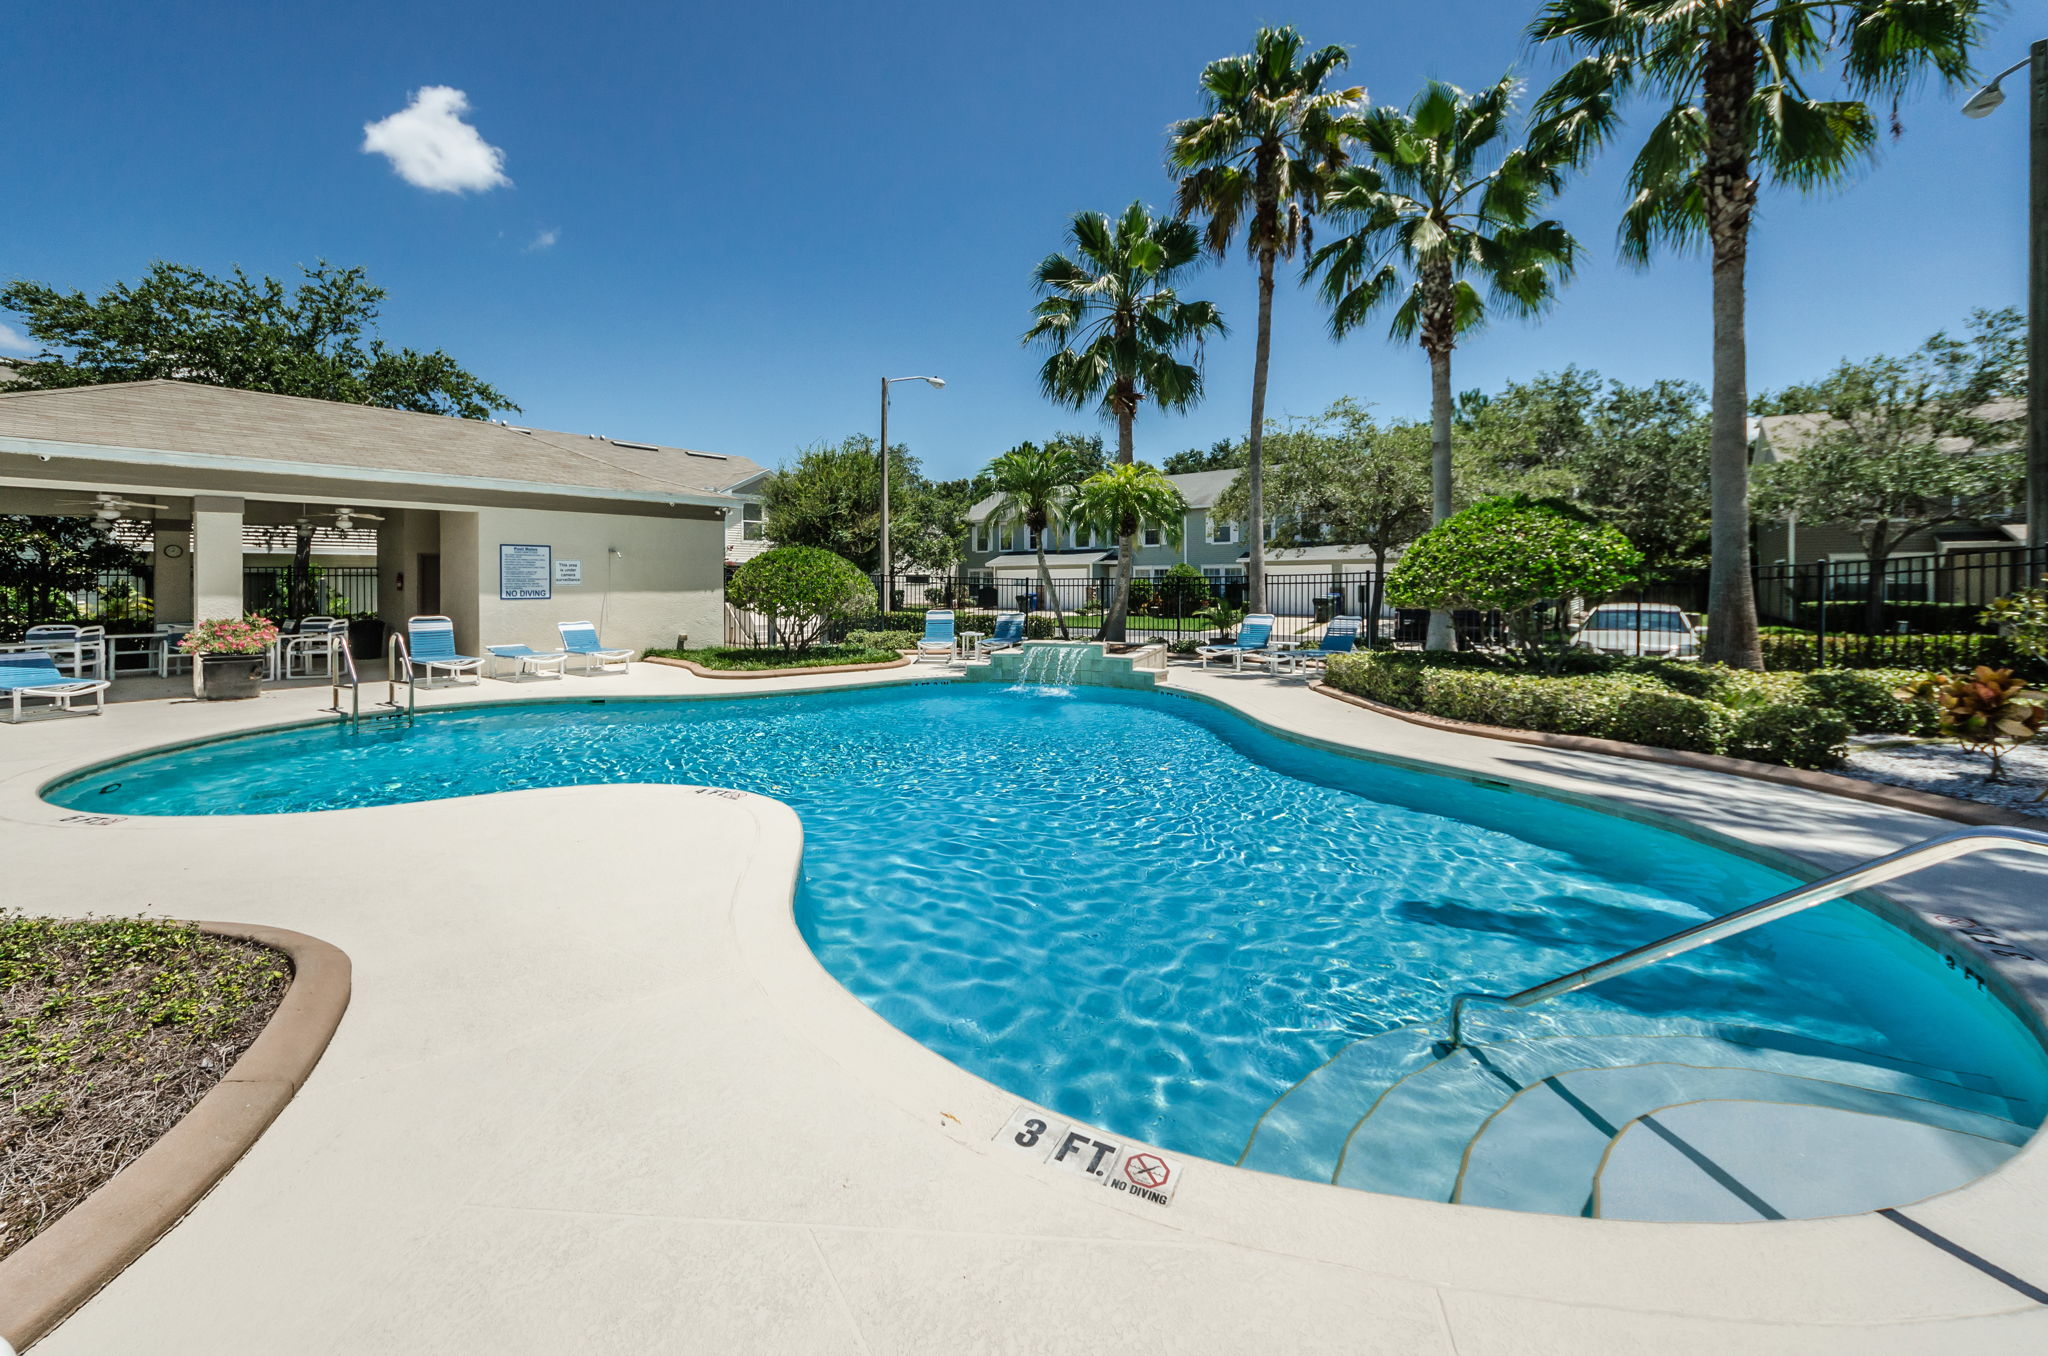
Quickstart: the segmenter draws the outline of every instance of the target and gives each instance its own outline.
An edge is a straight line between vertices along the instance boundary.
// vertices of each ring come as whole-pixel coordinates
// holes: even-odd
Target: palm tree
[[[1075,488],[1089,472],[1088,461],[1071,442],[1055,440],[1041,447],[1028,441],[998,456],[983,469],[993,493],[1001,497],[990,513],[990,522],[998,532],[1011,523],[1023,524],[1034,540],[1043,597],[1050,599],[1061,639],[1068,636],[1063,610],[1053,586],[1046,558],[1045,540],[1064,520]]]
[[[1168,545],[1179,546],[1186,503],[1170,479],[1148,463],[1118,462],[1089,477],[1079,486],[1068,509],[1069,518],[1129,542],[1144,523],[1158,523],[1162,528]],[[1121,639],[1128,606],[1133,556],[1127,548],[1120,552],[1114,600],[1101,629],[1102,639]]]
[[[1156,217],[1140,202],[1133,202],[1114,223],[1101,213],[1077,213],[1068,227],[1074,254],[1049,254],[1037,267],[1034,278],[1043,297],[1034,308],[1035,319],[1023,340],[1054,345],[1040,372],[1042,390],[1051,399],[1080,409],[1094,402],[1117,424],[1117,463],[1127,465],[1133,461],[1133,427],[1139,405],[1148,399],[1161,410],[1185,409],[1201,397],[1200,347],[1206,337],[1227,332],[1220,315],[1211,302],[1182,300],[1172,287],[1176,274],[1200,256],[1200,237],[1185,221]],[[1133,535],[1119,537],[1120,592],[1111,609],[1115,629],[1105,622],[1104,639],[1121,640],[1135,544]]]
[[[1326,175],[1344,160],[1341,132],[1349,116],[1366,95],[1361,87],[1327,91],[1323,85],[1349,62],[1347,50],[1334,44],[1304,55],[1305,41],[1292,27],[1258,30],[1252,52],[1211,62],[1200,75],[1204,114],[1169,127],[1168,166],[1179,174],[1178,205],[1181,216],[1202,215],[1208,245],[1219,257],[1227,251],[1241,221],[1246,224],[1245,244],[1259,271],[1259,295],[1246,475],[1250,515],[1247,596],[1252,611],[1264,608],[1264,518],[1262,452],[1276,261],[1309,244],[1311,216],[1318,203]]]
[[[1991,7],[1985,0],[1550,0],[1529,27],[1530,38],[1584,53],[1538,101],[1538,110],[1567,142],[1587,151],[1615,134],[1623,101],[1640,93],[1661,107],[1629,171],[1631,198],[1620,229],[1623,258],[1644,263],[1659,244],[1684,249],[1708,246],[1712,260],[1713,371],[1711,400],[1712,558],[1705,659],[1748,668],[1761,667],[1749,553],[1745,276],[1749,234],[1760,186],[1769,181],[1808,190],[1841,184],[1876,148],[1879,124],[1863,97],[1897,97],[1930,69],[1951,85],[1967,77],[1971,49]],[[1814,99],[1802,83],[1837,58],[1848,99]]]
[[[1322,206],[1331,219],[1355,226],[1348,235],[1313,252],[1308,270],[1320,274],[1334,335],[1342,337],[1372,313],[1392,305],[1391,334],[1401,340],[1420,340],[1431,370],[1433,523],[1450,517],[1453,511],[1451,354],[1460,336],[1484,323],[1489,303],[1520,315],[1536,314],[1554,298],[1556,283],[1572,270],[1577,244],[1557,221],[1532,219],[1560,183],[1570,155],[1557,137],[1508,147],[1517,81],[1506,77],[1474,95],[1432,80],[1404,110],[1380,105],[1351,122],[1350,133],[1366,155],[1334,176]],[[1450,615],[1432,613],[1427,648],[1452,649]]]

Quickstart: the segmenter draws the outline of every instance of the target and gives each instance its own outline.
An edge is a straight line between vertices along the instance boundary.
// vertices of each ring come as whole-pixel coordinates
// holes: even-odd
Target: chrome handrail
[[[416,707],[416,683],[411,664],[408,645],[403,634],[394,630],[390,636],[386,648],[387,684],[387,697],[384,703],[395,711],[400,707],[397,698],[398,675],[402,663],[407,697],[404,710],[408,720],[413,717]]]
[[[348,637],[345,631],[336,638],[342,662],[332,666],[330,691],[331,705],[328,709],[340,716],[345,714],[350,723],[360,723],[360,679]],[[351,710],[344,714],[339,704],[340,690],[345,685],[351,692]],[[347,680],[344,685],[342,670],[345,663]]]
[[[1987,827],[1963,830],[1933,838],[1782,893],[1510,995],[1467,992],[1455,995],[1450,1008],[1448,1044],[1440,1048],[1445,1055],[1465,1044],[1462,1026],[1465,1005],[1482,1000],[1520,1009],[1601,982],[1795,913],[1944,861],[1979,852],[2004,848],[2048,855],[2048,834],[2020,828]]]

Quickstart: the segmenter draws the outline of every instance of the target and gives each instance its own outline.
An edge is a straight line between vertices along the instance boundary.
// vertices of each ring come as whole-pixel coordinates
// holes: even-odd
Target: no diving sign
[[[1082,1176],[1104,1186],[1162,1207],[1170,1204],[1183,1176],[1181,1163],[1150,1149],[1131,1148],[1120,1140],[1088,1127],[1070,1125],[1028,1105],[1019,1107],[997,1135],[998,1140],[1049,1165]]]

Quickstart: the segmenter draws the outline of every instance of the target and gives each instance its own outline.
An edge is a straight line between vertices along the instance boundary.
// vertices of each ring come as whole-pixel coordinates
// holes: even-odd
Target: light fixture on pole
[[[2027,546],[2037,553],[2048,547],[2048,39],[2033,42],[2028,59],[2010,66],[1970,96],[1960,108],[1965,117],[1984,118],[2006,101],[2000,82],[2025,67],[2032,67],[2029,80],[2028,299],[2028,393],[2026,405],[2027,444],[2025,449]],[[2035,569],[2048,562],[2036,559],[2029,562]]]
[[[945,381],[935,376],[912,376],[881,379],[880,460],[881,483],[878,567],[880,603],[883,611],[891,610],[892,599],[888,596],[893,569],[890,532],[890,472],[888,452],[888,422],[890,399],[890,385],[906,381],[922,381],[937,389],[944,387]]]

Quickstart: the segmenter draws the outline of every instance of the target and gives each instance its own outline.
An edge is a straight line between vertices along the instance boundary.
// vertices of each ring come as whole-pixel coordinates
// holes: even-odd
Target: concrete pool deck
[[[189,1217],[34,1350],[47,1353],[998,1352],[1795,1353],[2037,1352],[2048,1348],[2048,1309],[1954,1251],[2048,1287],[2048,1146],[2038,1139],[1993,1176],[1902,1212],[1948,1248],[1879,1215],[1741,1225],[1637,1224],[1492,1211],[1355,1192],[1190,1160],[1166,1209],[1088,1185],[995,1141],[1019,1101],[944,1061],[872,1015],[815,965],[789,917],[800,825],[778,801],[684,787],[594,786],[295,816],[99,819],[40,801],[35,791],[60,771],[169,743],[316,717],[328,690],[303,684],[247,703],[119,702],[104,716],[0,728],[0,853],[8,905],[58,913],[137,910],[289,927],[338,945],[354,962],[355,997],[320,1066],[252,1151]],[[1223,701],[1276,729],[1673,818],[1828,870],[1954,827],[1920,815],[1727,776],[1431,731],[1334,702],[1293,681],[1175,667],[1168,688]],[[1887,891],[1901,905],[1973,916],[2027,952],[2048,956],[2048,871],[1987,857],[1931,871]],[[935,667],[736,684],[640,664],[627,676],[422,692],[422,710],[481,701],[738,695],[938,678]],[[2038,1004],[2048,1003],[2048,965],[2014,961],[2001,972]]]

